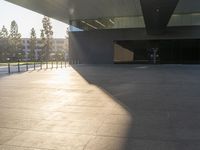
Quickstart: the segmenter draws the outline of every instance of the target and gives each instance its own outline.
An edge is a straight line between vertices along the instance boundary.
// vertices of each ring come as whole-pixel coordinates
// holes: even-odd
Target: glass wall
[[[115,42],[123,48],[120,49],[124,51],[124,53],[125,53],[124,49],[128,49],[128,50],[133,52],[134,54],[134,58],[132,63],[153,63],[154,58],[156,58],[156,62],[158,63],[165,64],[199,64],[200,62],[200,40],[198,39],[172,39],[170,40],[149,40],[121,41],[117,41]]]
[[[195,26],[195,25],[199,26],[200,24],[200,13],[192,13],[190,14],[176,14],[172,15],[172,16],[169,22],[168,26]]]

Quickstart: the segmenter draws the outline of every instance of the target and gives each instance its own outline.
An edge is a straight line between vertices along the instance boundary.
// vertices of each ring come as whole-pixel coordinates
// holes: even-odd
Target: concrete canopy
[[[112,17],[141,16],[143,14],[142,13],[140,5],[140,0],[41,0],[6,0],[8,1],[37,12],[41,13],[45,15],[65,22],[68,23],[69,20],[90,19],[95,19],[99,18]]]
[[[181,14],[200,13],[200,1],[196,0],[161,0],[163,1],[157,0],[83,0],[85,1],[79,0],[22,0],[6,0],[8,1],[37,12],[64,22],[67,23],[71,20],[98,19],[99,18],[123,17],[144,16],[145,23],[148,34],[158,34],[163,33],[167,25],[172,14]]]

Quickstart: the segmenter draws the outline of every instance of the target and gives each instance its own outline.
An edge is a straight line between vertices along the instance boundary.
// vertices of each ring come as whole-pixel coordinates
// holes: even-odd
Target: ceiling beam
[[[174,11],[176,7],[179,0],[140,0],[143,14],[146,27],[146,29],[148,34],[164,34],[165,30],[170,18]]]

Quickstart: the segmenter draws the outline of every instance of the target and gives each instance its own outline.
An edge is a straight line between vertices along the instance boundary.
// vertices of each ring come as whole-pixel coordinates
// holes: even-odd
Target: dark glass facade
[[[149,40],[121,41],[117,41],[115,42],[123,47],[128,49],[134,53],[134,58],[132,62],[130,63],[153,63],[154,55],[154,51],[156,48],[155,58],[156,56],[156,63],[165,64],[193,64],[200,63],[200,40],[198,39],[175,39],[171,40]]]

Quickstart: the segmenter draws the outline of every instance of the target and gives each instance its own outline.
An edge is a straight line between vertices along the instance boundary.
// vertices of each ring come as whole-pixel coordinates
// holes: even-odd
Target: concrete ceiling
[[[68,22],[68,20],[91,19],[114,17],[133,16],[140,16],[143,14],[142,13],[140,5],[140,0],[6,0],[8,1],[32,10],[43,14],[56,19],[66,22]]]
[[[147,31],[151,34],[158,33],[162,32],[166,26],[172,14],[173,13],[177,14],[194,13],[200,13],[200,0],[6,0],[8,1],[29,9],[37,12],[64,22],[69,24],[69,20],[80,20],[89,19],[108,18],[117,17],[140,16],[144,16]],[[154,14],[156,8],[161,8],[157,14]],[[142,8],[140,7],[142,3]]]

